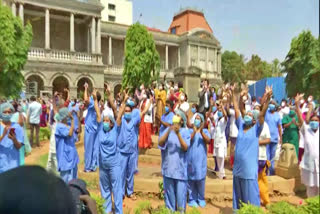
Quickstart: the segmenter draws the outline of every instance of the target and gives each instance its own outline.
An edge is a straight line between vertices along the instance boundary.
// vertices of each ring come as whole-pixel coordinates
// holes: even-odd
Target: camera
[[[92,214],[88,207],[87,206],[84,202],[79,199],[80,195],[89,195],[90,197],[90,194],[87,189],[86,187],[86,183],[83,180],[79,179],[75,179],[69,182],[69,188],[71,192],[73,199],[76,205],[77,213],[78,214]]]

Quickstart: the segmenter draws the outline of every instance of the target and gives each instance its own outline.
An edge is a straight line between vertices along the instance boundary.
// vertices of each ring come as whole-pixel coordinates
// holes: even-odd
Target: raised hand
[[[84,87],[86,89],[87,89],[89,85],[87,84],[89,83],[85,82]]]
[[[104,83],[106,87],[106,95],[109,96],[110,96],[111,92],[110,88],[108,84]]]
[[[295,102],[296,104],[300,103],[300,100],[302,100],[304,96],[304,94],[300,94],[298,93],[295,98]]]
[[[272,96],[273,93],[272,86],[270,87],[271,86],[266,86],[265,91],[265,92],[268,96]]]
[[[92,93],[93,99],[96,100],[97,98],[97,94],[96,96],[97,92],[95,88]]]

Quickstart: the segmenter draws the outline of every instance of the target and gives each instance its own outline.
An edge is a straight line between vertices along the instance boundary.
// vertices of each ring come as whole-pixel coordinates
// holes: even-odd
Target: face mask
[[[130,107],[134,107],[134,101],[130,100],[128,100],[127,103]]]
[[[296,116],[295,115],[295,112],[292,110],[290,110],[289,116],[292,117]]]
[[[174,123],[172,124],[179,124],[181,120],[182,119],[178,116],[176,114],[173,118],[172,122]]]
[[[75,104],[72,100],[71,105],[72,106]]]
[[[260,111],[258,110],[253,110],[253,116],[255,119],[256,120],[257,120],[260,113]]]
[[[125,112],[124,117],[127,121],[131,120],[131,113],[126,113]]]
[[[302,99],[301,101],[300,99],[300,104],[304,104],[305,101]]]
[[[285,107],[285,103],[283,101],[281,104],[282,107]]]
[[[181,96],[180,99],[182,101],[184,101],[185,97],[183,96]]]
[[[194,115],[196,113],[196,109],[194,108],[192,108],[191,111]]]
[[[145,88],[142,86],[140,86],[140,90],[143,90]]]
[[[311,102],[312,100],[312,98],[310,96],[308,99],[308,102]]]
[[[103,124],[103,128],[105,132],[108,132],[110,129],[110,123],[108,122],[104,122]]]
[[[2,115],[1,119],[2,117],[2,121],[7,122],[9,122],[12,116],[12,114],[2,114]]]
[[[319,122],[317,121],[310,121],[310,124],[309,122],[311,129],[316,131],[319,127]]]
[[[217,114],[219,119],[220,118],[223,116],[223,113],[220,111],[219,110]]]
[[[178,86],[174,86],[174,90],[178,90]]]
[[[213,113],[216,112],[217,108],[218,107],[214,106],[213,105],[212,110]]]
[[[269,109],[270,111],[274,111],[275,109],[275,105],[273,104],[269,104]]]
[[[163,90],[163,87],[161,86],[159,86],[159,90]]]
[[[245,115],[244,118],[244,122],[246,126],[248,126],[252,125],[252,117],[251,117],[247,115]]]
[[[195,119],[194,122],[195,127],[199,128],[201,124],[201,120],[199,119]]]
[[[146,99],[147,97],[146,93],[145,95],[144,93],[142,96],[143,99]]]
[[[169,108],[168,106],[165,106],[165,112],[168,113],[170,109]]]
[[[243,96],[243,100],[244,102],[247,101],[247,96]]]

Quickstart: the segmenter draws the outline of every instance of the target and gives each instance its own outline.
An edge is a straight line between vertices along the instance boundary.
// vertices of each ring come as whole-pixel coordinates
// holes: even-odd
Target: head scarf
[[[183,120],[184,124],[184,127],[186,127],[186,123],[187,119],[185,113],[180,110],[176,110],[175,113],[180,116]]]
[[[11,109],[13,115],[14,111],[14,107],[12,106],[13,105],[7,102],[4,103],[3,102],[0,106],[0,118],[2,118],[3,111],[9,108]]]
[[[114,125],[116,122],[113,115],[112,115],[110,111],[104,111],[103,113],[103,117],[107,117],[111,120]]]
[[[60,122],[65,119],[68,115],[69,112],[67,107],[62,107],[64,108],[59,109],[59,111],[55,117],[56,120]]]

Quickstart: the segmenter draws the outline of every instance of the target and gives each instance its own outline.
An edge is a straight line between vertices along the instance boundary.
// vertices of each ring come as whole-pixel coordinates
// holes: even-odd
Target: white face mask
[[[283,103],[282,101],[281,106],[284,107],[285,105],[284,101]]]
[[[161,86],[159,86],[159,90],[162,90],[164,88]]]
[[[308,100],[308,102],[311,102],[312,101],[312,97],[309,97]]]
[[[243,96],[243,101],[247,101],[247,96]]]
[[[182,95],[180,98],[181,101],[184,101],[185,99],[184,95],[183,97]]]
[[[300,99],[300,104],[303,104],[305,102],[303,98],[301,101]]]
[[[146,99],[147,97],[146,93],[145,95],[144,93],[142,96],[143,99]]]
[[[142,86],[140,86],[140,90],[143,90],[145,88]]]

